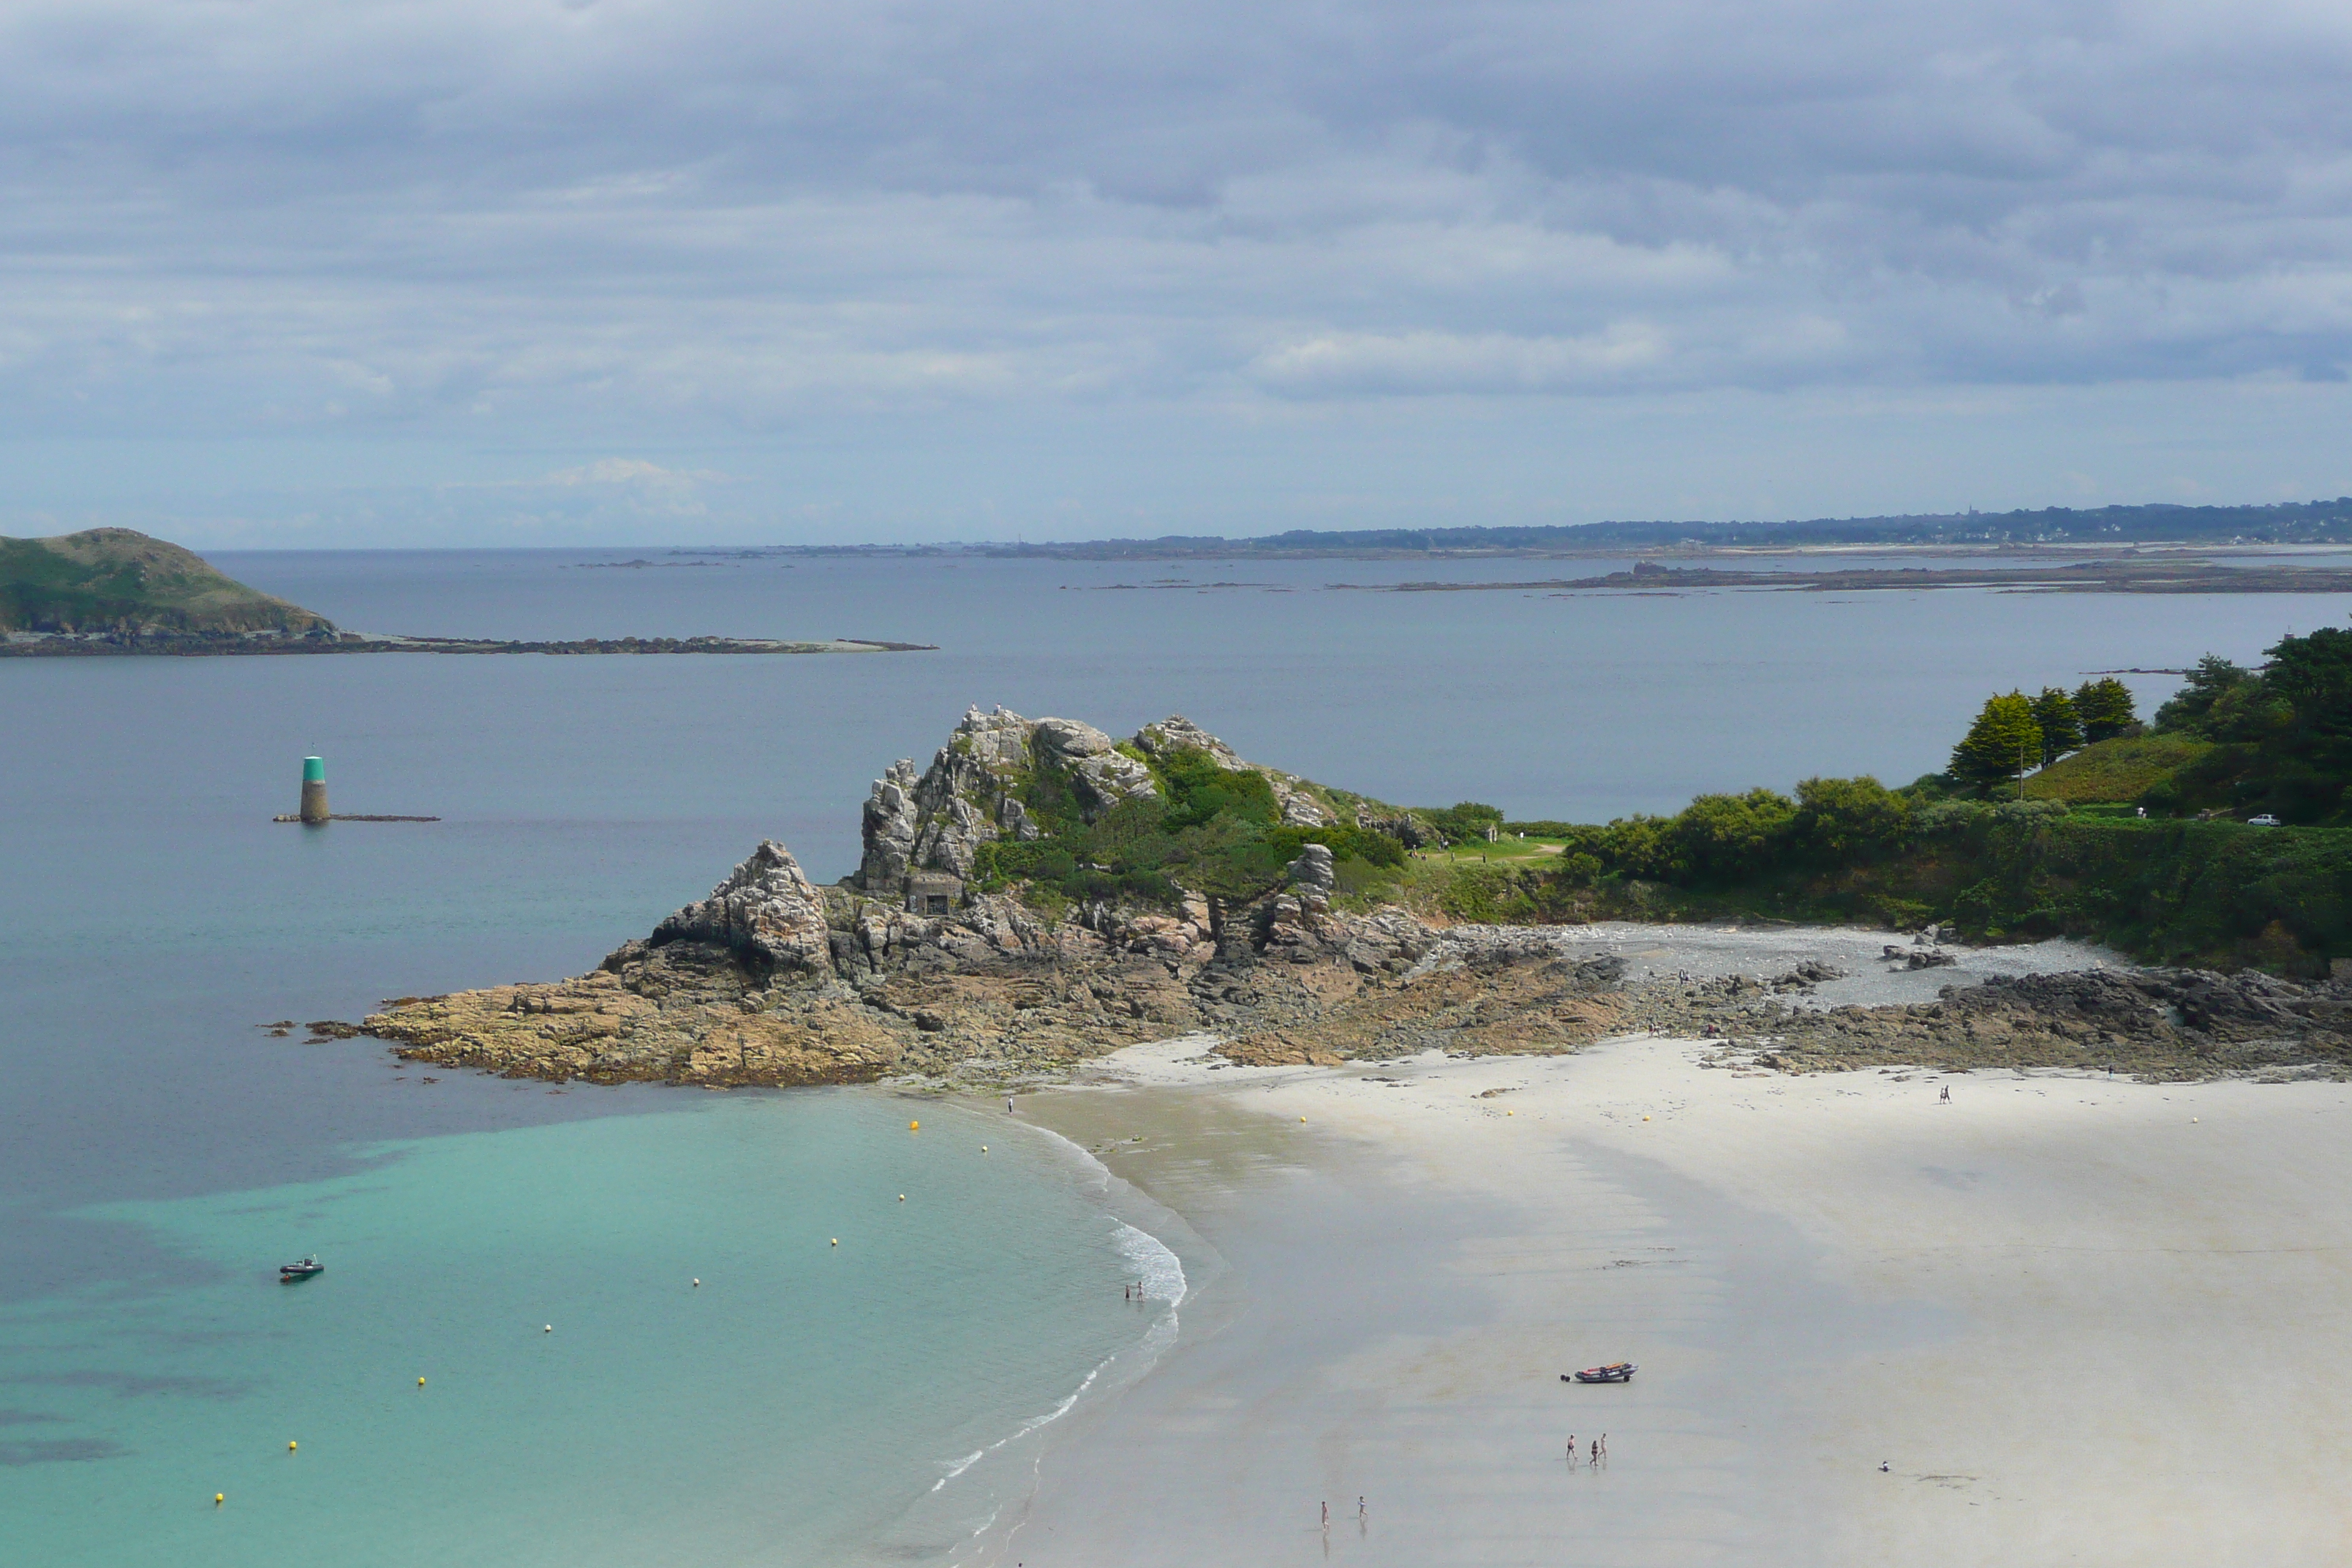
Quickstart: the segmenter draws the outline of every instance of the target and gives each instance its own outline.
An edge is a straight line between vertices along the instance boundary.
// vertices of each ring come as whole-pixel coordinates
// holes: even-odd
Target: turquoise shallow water
[[[363,1170],[332,1179],[103,1210],[207,1268],[208,1283],[152,1293],[97,1289],[19,1302],[0,1316],[0,1510],[13,1562],[133,1564],[842,1563],[884,1547],[931,1557],[984,1524],[1019,1473],[1020,1454],[970,1458],[1055,1412],[1106,1359],[1146,1338],[1169,1304],[1129,1305],[1121,1285],[1151,1266],[1150,1245],[1100,1206],[1098,1171],[1048,1136],[965,1108],[851,1090],[687,1098],[677,1110],[390,1144],[366,1151]],[[329,1272],[297,1287],[276,1282],[277,1261],[317,1251]]]

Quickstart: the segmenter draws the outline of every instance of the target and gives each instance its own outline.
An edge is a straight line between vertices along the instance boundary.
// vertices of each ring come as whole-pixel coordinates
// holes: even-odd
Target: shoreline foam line
[[[1113,1247],[1139,1272],[1148,1298],[1167,1303],[1138,1341],[1102,1358],[1073,1392],[1050,1411],[1022,1424],[1015,1431],[958,1461],[936,1480],[927,1495],[934,1495],[984,1458],[1052,1425],[1073,1410],[1107,1369],[1139,1353],[1138,1367],[1123,1386],[1129,1386],[1147,1376],[1177,1339],[1181,1329],[1179,1307],[1190,1295],[1190,1281],[1179,1255],[1156,1236],[1105,1210],[1113,1226]],[[1125,1184],[1090,1152],[1056,1130],[1023,1122],[1024,1131],[1041,1135],[1067,1152],[1104,1200]],[[1012,1497],[1002,1498],[984,1521],[966,1536],[964,1545],[950,1556],[950,1566],[964,1562],[963,1552],[976,1546],[985,1554],[989,1537],[1004,1520]],[[1025,1520],[1044,1452],[1042,1447],[1033,1458],[1030,1489],[1000,1547],[1006,1545]]]
[[[1112,1363],[1137,1350],[1148,1352],[1144,1373],[1173,1342],[1181,1326],[1177,1310],[1189,1293],[1189,1281],[1178,1255],[1159,1238],[1112,1214],[1114,1247],[1139,1269],[1149,1299],[1166,1300],[1167,1306],[1136,1342],[1111,1352],[1091,1369],[1077,1387],[1050,1412],[1024,1422],[1011,1434],[952,1463],[929,1490],[934,1494],[987,1456],[1055,1422],[1068,1412]],[[1097,1177],[1104,1192],[1117,1179],[1108,1167],[1080,1145],[1052,1129],[1029,1125],[1025,1128],[1063,1146]]]

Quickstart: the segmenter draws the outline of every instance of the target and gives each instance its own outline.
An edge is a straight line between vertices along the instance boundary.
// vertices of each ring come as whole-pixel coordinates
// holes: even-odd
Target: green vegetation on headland
[[[2352,632],[2330,628],[2282,640],[2257,671],[2209,656],[2144,727],[2126,687],[2113,679],[1991,697],[1955,749],[1949,771],[1891,790],[1871,778],[1805,780],[1791,798],[1770,790],[1701,797],[1674,817],[1638,816],[1601,826],[1511,825],[1532,838],[1472,847],[1428,888],[1430,900],[1456,918],[1488,921],[1757,915],[1796,921],[1873,921],[1901,928],[1947,921],[1979,941],[2069,935],[2101,941],[2147,961],[2315,973],[2352,953]]]
[[[1227,768],[1204,749],[1163,746],[1152,753],[1125,743],[1119,752],[1147,769],[1154,791],[1125,797],[1089,822],[1067,772],[1051,767],[1035,768],[1015,788],[1029,820],[1045,836],[1032,841],[999,840],[982,843],[975,852],[973,881],[984,891],[1023,883],[1049,900],[1134,900],[1176,907],[1188,891],[1242,904],[1280,888],[1287,867],[1310,842],[1332,849],[1340,893],[1363,898],[1391,887],[1406,858],[1405,843],[1396,835],[1339,823],[1300,826],[1284,822],[1282,805],[1266,773],[1246,767]],[[1351,809],[1360,798],[1286,778],[1285,786],[1315,799],[1328,816]]]
[[[181,637],[269,635],[333,638],[336,627],[324,617],[232,580],[189,551],[127,529],[104,528],[41,539],[0,538],[0,632]]]
[[[2064,935],[2096,940],[2151,962],[2315,973],[2352,950],[2352,632],[2328,630],[2282,641],[2260,671],[2207,658],[2149,727],[2138,721],[2128,689],[2111,678],[1992,697],[1956,747],[1950,770],[1892,790],[1871,777],[1807,779],[1789,796],[1769,789],[1699,797],[1679,814],[1593,824],[1507,823],[1497,808],[1473,802],[1407,811],[1184,750],[1119,748],[1150,770],[1154,789],[1087,818],[1069,786],[1041,768],[1020,785],[1035,838],[981,845],[973,881],[983,891],[1018,886],[1044,903],[1178,904],[1189,894],[1240,904],[1275,890],[1307,843],[1332,853],[1335,907],[1361,910],[1393,901],[1425,915],[1481,923],[1745,917],[1946,927],[1994,942]],[[1309,793],[1340,826],[1300,826],[1287,817],[1276,779],[1290,793]],[[2267,813],[2289,826],[2249,825]]]

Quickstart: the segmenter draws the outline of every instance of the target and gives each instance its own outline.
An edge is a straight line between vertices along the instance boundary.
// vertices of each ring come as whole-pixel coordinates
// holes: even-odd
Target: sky
[[[127,524],[204,547],[921,541],[1665,519],[1777,518],[2169,500],[2254,502],[2352,494],[2352,5],[2302,0],[2170,4],[1814,0],[1216,0],[1189,5],[1059,0],[0,0],[0,532]]]

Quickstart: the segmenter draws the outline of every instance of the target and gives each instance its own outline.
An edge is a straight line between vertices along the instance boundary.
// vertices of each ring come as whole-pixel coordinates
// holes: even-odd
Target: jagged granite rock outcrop
[[[971,876],[978,845],[994,839],[1034,840],[1040,833],[1021,794],[1041,775],[1067,781],[1087,821],[1127,798],[1157,793],[1149,766],[1118,751],[1110,735],[1081,721],[1053,718],[1031,721],[1000,707],[989,713],[971,709],[919,777],[910,758],[898,761],[873,785],[865,808],[861,884],[878,892],[913,870],[937,870],[961,878]],[[1223,765],[1247,766],[1224,750]]]
[[[824,900],[787,849],[774,840],[766,840],[704,900],[679,910],[658,925],[651,940],[656,944],[685,941],[716,946],[772,967],[813,972],[828,964],[831,947]]]
[[[1207,1028],[1234,1036],[1247,1060],[1392,1053],[1446,1039],[1470,1050],[1543,1049],[1593,1037],[1616,1016],[1591,976],[1545,966],[1511,994],[1462,980],[1462,965],[1427,966],[1440,933],[1401,909],[1336,913],[1333,853],[1311,843],[1288,866],[1280,889],[1238,907],[1188,894],[1172,907],[1121,908],[1097,901],[1050,916],[1008,894],[964,891],[941,911],[905,894],[912,878],[971,876],[982,844],[1038,837],[1029,801],[1043,798],[1091,822],[1125,801],[1159,792],[1150,763],[1197,751],[1224,768],[1264,775],[1287,825],[1328,826],[1338,815],[1309,782],[1246,763],[1216,737],[1179,717],[1148,727],[1125,746],[1079,721],[1025,718],[1001,709],[969,711],[923,773],[903,759],[875,782],[864,808],[859,873],[832,888],[814,885],[783,845],[764,841],[725,881],[583,977],[407,1001],[368,1018],[367,1027],[412,1057],[528,1076],[731,1085],[828,1082],[978,1066],[1018,1072],[1065,1064],[1140,1040]]]

